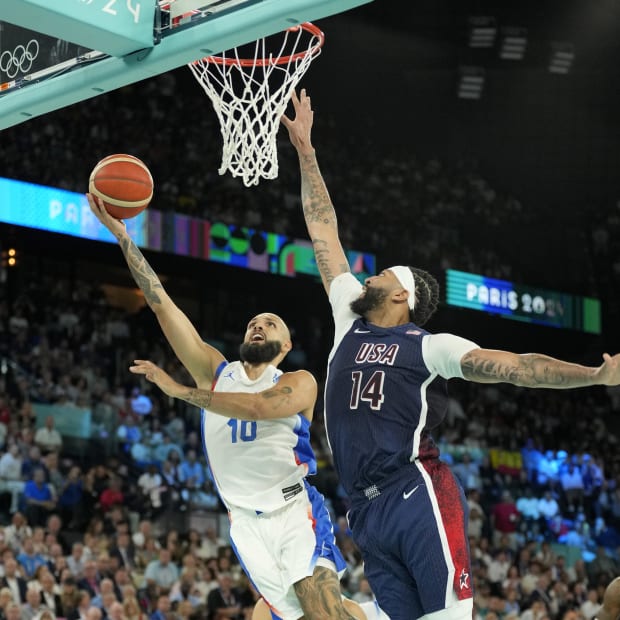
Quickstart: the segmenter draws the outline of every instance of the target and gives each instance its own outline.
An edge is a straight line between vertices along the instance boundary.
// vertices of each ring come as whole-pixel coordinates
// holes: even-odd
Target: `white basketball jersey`
[[[269,512],[282,507],[304,489],[304,476],[316,473],[316,461],[309,442],[309,420],[300,414],[278,419],[253,421],[228,418],[202,409],[202,427],[203,441],[210,467],[220,495],[229,510],[235,507],[262,512]],[[271,364],[257,380],[249,379],[241,362],[235,361],[224,366],[216,380],[214,391],[229,392],[260,392],[273,386],[283,373]]]

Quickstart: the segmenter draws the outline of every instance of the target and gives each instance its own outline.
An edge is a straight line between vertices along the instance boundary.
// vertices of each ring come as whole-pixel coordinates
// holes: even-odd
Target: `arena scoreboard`
[[[446,273],[446,301],[448,305],[471,309],[499,315],[514,320],[560,328],[571,329],[593,334],[601,334],[601,305],[598,299],[578,296],[547,289],[520,284],[488,277],[482,275],[448,269]]]

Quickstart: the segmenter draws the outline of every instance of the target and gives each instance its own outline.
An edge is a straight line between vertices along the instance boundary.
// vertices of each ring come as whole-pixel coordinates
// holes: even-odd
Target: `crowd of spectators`
[[[279,137],[278,178],[246,189],[240,179],[218,175],[222,145],[218,122],[210,102],[184,69],[127,87],[29,121],[28,132],[13,127],[3,131],[3,149],[0,160],[4,176],[80,192],[85,191],[90,171],[97,161],[110,153],[130,151],[150,165],[156,185],[153,208],[174,211],[214,221],[247,226],[305,239],[306,235],[299,200],[299,174],[297,158],[283,131]],[[433,157],[422,159],[409,152],[395,152],[378,158],[376,147],[363,135],[340,132],[329,115],[316,117],[316,139],[321,166],[343,224],[341,232],[346,248],[373,252],[389,262],[395,249],[392,240],[403,230],[416,230],[416,244],[398,244],[398,260],[440,269],[450,267],[497,277],[512,277],[516,261],[511,260],[509,236],[526,229],[533,216],[515,197],[496,191],[480,173],[476,160],[460,159],[446,164]],[[484,235],[484,246],[471,250],[465,240]],[[85,136],[91,148],[87,157],[71,146],[84,142]],[[115,118],[114,127],[123,127],[122,132],[111,129],[110,118]],[[143,101],[146,109],[136,110],[135,101]],[[19,154],[25,152],[31,153],[27,162]],[[341,165],[355,158],[355,166]],[[158,131],[148,129],[155,123]]]
[[[164,344],[155,323],[110,306],[96,282],[27,278],[31,283],[12,304],[0,301],[0,352],[4,360],[0,383],[0,507],[3,526],[0,530],[0,570],[10,582],[4,600],[0,588],[0,614],[11,615],[11,604],[24,620],[47,617],[88,618],[196,618],[205,613],[216,619],[215,605],[239,606],[238,618],[247,617],[256,595],[243,577],[224,532],[190,530],[190,515],[198,511],[224,513],[200,445],[197,411],[138,381],[126,371],[130,360],[142,356],[163,364],[181,382],[188,378]],[[620,572],[620,463],[612,417],[618,398],[617,390],[593,389],[562,393],[454,382],[447,421],[435,432],[443,454],[466,490],[471,513],[469,528],[478,618],[567,618],[569,612],[584,620],[592,619],[606,584]],[[346,525],[347,502],[331,466],[319,409],[312,437],[320,467],[315,483],[326,497],[336,524],[337,540],[350,566],[342,590],[360,602],[373,596],[363,575],[363,563]],[[37,414],[40,405],[92,410],[93,434],[87,454],[72,451],[70,438],[56,431],[54,416]],[[171,521],[170,513],[188,517]]]

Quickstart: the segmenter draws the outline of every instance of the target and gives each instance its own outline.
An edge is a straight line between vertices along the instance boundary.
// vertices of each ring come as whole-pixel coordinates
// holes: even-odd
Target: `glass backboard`
[[[182,66],[204,56],[215,54],[284,30],[294,25],[343,12],[371,0],[75,0],[51,3],[47,0],[13,0],[0,3],[0,129],[18,124],[31,118]]]

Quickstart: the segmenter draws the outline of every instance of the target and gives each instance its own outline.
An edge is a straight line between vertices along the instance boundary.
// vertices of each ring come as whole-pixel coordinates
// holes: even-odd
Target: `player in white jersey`
[[[202,408],[203,438],[207,455],[220,494],[229,511],[232,543],[245,571],[276,614],[285,620],[355,618],[343,607],[338,576],[346,565],[336,545],[332,527],[322,496],[305,479],[306,474],[312,473],[316,465],[309,441],[309,429],[317,394],[316,382],[308,371],[283,373],[276,368],[292,347],[288,328],[279,316],[267,313],[256,316],[249,322],[240,351],[241,361],[228,363],[220,352],[203,341],[187,317],[167,295],[159,279],[128,234],[123,223],[108,214],[99,200],[87,194],[92,212],[116,237],[133,276],[155,314],[168,341],[196,384],[197,388],[185,388],[197,397],[188,401]],[[144,371],[138,360],[134,372]]]

